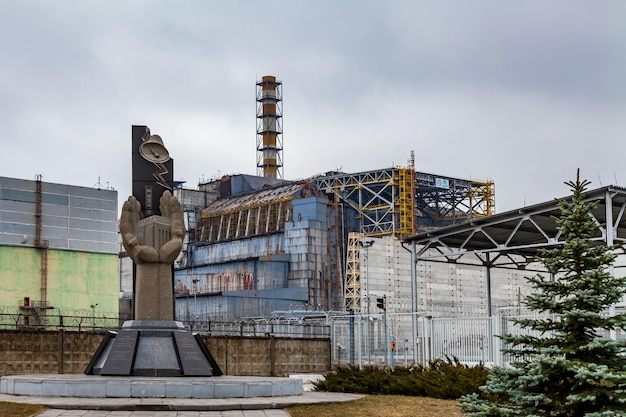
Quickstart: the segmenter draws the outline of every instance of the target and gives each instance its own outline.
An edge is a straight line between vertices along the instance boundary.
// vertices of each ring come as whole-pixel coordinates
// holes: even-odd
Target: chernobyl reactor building
[[[402,238],[412,235],[418,230],[427,230],[491,214],[494,208],[494,184],[445,177],[416,172],[410,167],[385,169],[351,174],[332,172],[301,181],[288,181],[272,177],[233,175],[201,185],[199,190],[175,189],[187,215],[189,235],[183,253],[175,265],[176,312],[178,320],[237,320],[290,315],[302,316],[316,312],[366,311],[367,307],[375,306],[375,298],[385,296],[389,312],[411,312],[410,251],[402,246]],[[459,269],[444,264],[427,266],[421,274],[420,290],[423,294],[420,310],[449,315],[478,314],[485,311],[485,289],[481,270]],[[514,304],[518,298],[520,277],[508,274],[500,291],[494,296],[504,305]]]
[[[330,312],[369,312],[375,298],[386,297],[388,311],[412,312],[410,253],[402,244],[402,239],[417,233],[495,213],[495,190],[493,181],[482,182],[416,172],[413,151],[407,167],[396,167],[356,173],[330,172],[300,181],[286,181],[283,174],[282,82],[269,74],[256,82],[256,124],[257,176],[231,175],[200,185],[198,190],[174,189],[187,215],[188,237],[182,254],[175,264],[176,313],[178,319],[187,321],[234,320],[292,316],[299,317]],[[429,266],[420,274],[421,310],[447,314],[464,314],[486,311],[484,280],[477,276],[483,272],[444,266]],[[517,286],[516,277],[512,277],[500,296],[503,304],[510,304],[515,298],[508,289]]]

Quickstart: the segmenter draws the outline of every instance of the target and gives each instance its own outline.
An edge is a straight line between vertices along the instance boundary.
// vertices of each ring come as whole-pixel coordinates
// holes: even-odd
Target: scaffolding
[[[346,279],[344,295],[345,305],[345,310],[350,311],[357,312],[361,311],[361,301],[360,268],[359,247],[360,237],[359,233],[352,232],[348,234],[348,241],[346,261]]]
[[[395,235],[399,226],[394,201],[397,197],[397,190],[396,169],[392,168],[384,170],[371,171],[354,174],[340,174],[315,178],[316,187],[322,192],[337,194],[341,200],[349,205],[357,211],[357,217],[360,221],[361,233],[371,236]]]
[[[414,182],[414,171],[409,168],[397,168],[398,186],[399,189],[397,203],[396,205],[399,213],[399,223],[398,234],[401,239],[415,234],[415,200],[413,191],[415,187]]]
[[[493,181],[484,182],[473,180],[468,180],[438,176],[432,174],[416,173],[416,195],[420,228],[427,230],[443,226],[464,222],[476,217],[482,217],[495,214],[495,185]]]
[[[404,168],[397,167],[353,174],[338,173],[334,172],[314,179],[317,189],[329,195],[336,194],[340,200],[356,210],[360,225],[360,233],[369,236],[391,236],[402,238],[415,234],[420,230],[427,230],[469,220],[474,217],[479,217],[495,214],[495,186],[492,181],[486,182],[467,180],[413,171],[412,167]]]
[[[495,214],[495,185],[493,181],[472,181],[472,189],[469,197],[470,201],[470,206],[473,216],[479,217],[483,217]]]

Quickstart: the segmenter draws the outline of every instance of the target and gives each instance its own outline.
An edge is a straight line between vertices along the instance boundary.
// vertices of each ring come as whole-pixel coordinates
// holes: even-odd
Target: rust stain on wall
[[[221,272],[223,273],[207,274],[202,275],[198,284],[198,293],[212,293],[224,291],[229,291],[254,290],[254,275],[250,272]]]

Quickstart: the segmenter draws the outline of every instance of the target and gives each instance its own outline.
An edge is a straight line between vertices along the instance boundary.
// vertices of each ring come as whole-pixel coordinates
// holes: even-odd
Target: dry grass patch
[[[416,397],[389,395],[367,395],[360,399],[348,402],[340,403],[306,405],[291,407],[284,410],[294,417],[344,417],[348,416],[371,417],[463,417],[464,415],[459,409],[456,400],[445,400],[422,397]]]
[[[48,409],[47,407],[40,405],[32,404],[28,404],[5,402],[0,402],[0,416],[7,417],[28,417],[33,416],[44,411]]]

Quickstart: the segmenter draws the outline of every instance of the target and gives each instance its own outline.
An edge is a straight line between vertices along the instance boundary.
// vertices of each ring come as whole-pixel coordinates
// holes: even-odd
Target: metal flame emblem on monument
[[[124,376],[220,376],[222,372],[198,333],[193,334],[185,329],[182,323],[174,320],[173,264],[182,248],[185,231],[183,210],[177,198],[172,195],[173,177],[173,162],[159,135],[151,135],[147,126],[132,126],[133,150],[132,160],[133,182],[133,194],[123,205],[119,227],[125,250],[135,264],[134,283],[134,320],[126,321],[118,332],[108,332],[86,369],[85,374]],[[158,208],[154,198],[159,198]]]

